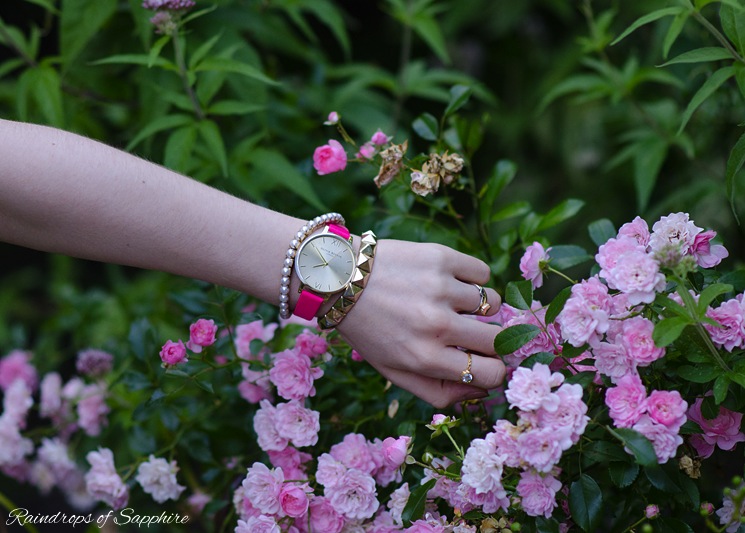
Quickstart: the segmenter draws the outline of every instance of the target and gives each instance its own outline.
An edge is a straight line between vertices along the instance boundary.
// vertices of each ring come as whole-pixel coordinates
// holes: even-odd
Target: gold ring
[[[467,359],[467,364],[466,368],[461,373],[461,381],[465,384],[469,384],[473,381],[474,377],[471,371],[472,361],[472,355],[470,351],[466,351]]]
[[[469,314],[482,316],[486,316],[491,307],[487,300],[487,294],[485,289],[481,285],[473,283],[473,285],[477,288],[479,292],[480,300],[479,305]]]

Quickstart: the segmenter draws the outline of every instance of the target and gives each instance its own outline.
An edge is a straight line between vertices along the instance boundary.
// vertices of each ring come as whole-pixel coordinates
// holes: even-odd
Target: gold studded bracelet
[[[340,297],[326,314],[318,320],[318,324],[321,329],[333,329],[339,325],[359,299],[367,283],[372,270],[377,242],[375,234],[371,231],[367,231],[361,235],[361,243],[357,258],[355,270],[351,281]]]

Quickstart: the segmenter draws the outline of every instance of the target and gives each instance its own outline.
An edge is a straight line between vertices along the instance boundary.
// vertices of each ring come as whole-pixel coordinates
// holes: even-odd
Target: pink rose
[[[556,494],[561,488],[561,482],[549,475],[543,476],[533,472],[526,471],[521,473],[521,477],[517,487],[517,492],[521,498],[521,505],[524,511],[530,516],[543,516],[549,519],[556,505]]]
[[[317,531],[327,533],[340,533],[344,526],[345,522],[343,516],[336,511],[327,498],[318,496],[312,498],[309,507],[309,512],[311,531]]]
[[[616,426],[625,428],[633,426],[639,419],[646,410],[646,390],[638,375],[633,373],[626,375],[619,379],[616,387],[612,387],[607,390],[605,401],[609,409],[609,413]]]
[[[328,144],[320,146],[316,148],[313,155],[314,167],[320,176],[340,171],[345,169],[347,164],[347,157],[343,147],[337,140],[330,140]]]
[[[627,355],[639,366],[647,366],[654,361],[663,357],[666,349],[657,347],[654,343],[652,336],[654,325],[652,321],[640,316],[637,316],[623,321],[621,341],[625,347]]]
[[[632,222],[626,223],[621,227],[618,233],[618,238],[625,237],[630,237],[636,240],[638,244],[642,245],[646,248],[649,243],[650,237],[649,228],[647,222],[640,217],[638,215]]]
[[[342,442],[333,445],[330,450],[330,455],[336,460],[342,463],[348,468],[353,468],[372,475],[378,466],[373,456],[373,448],[363,434],[351,433],[344,436]]]
[[[190,325],[190,338],[186,345],[191,350],[196,353],[200,353],[203,347],[209,346],[215,343],[216,339],[217,326],[215,325],[214,320],[201,318]]]
[[[531,281],[533,288],[540,288],[543,284],[543,274],[546,269],[549,258],[548,253],[550,249],[545,249],[539,242],[535,242],[526,248],[525,252],[520,261],[519,265],[522,276],[525,279]]]
[[[262,463],[258,462],[254,462],[252,466],[248,469],[247,475],[242,484],[246,496],[254,507],[261,510],[265,514],[273,515],[279,513],[280,509],[280,503],[279,499],[284,482],[284,477],[281,469],[270,469]]]
[[[410,436],[402,436],[396,439],[389,437],[383,440],[383,455],[388,466],[392,468],[398,468],[404,463],[408,452],[408,447],[411,440]]]
[[[376,147],[371,143],[364,143],[360,148],[356,156],[359,159],[372,159],[376,152]]]
[[[678,435],[677,431],[655,422],[650,416],[645,414],[641,416],[638,422],[631,427],[644,436],[652,442],[658,461],[661,465],[665,463],[676,454],[678,446],[683,443],[683,439]]]
[[[258,339],[265,343],[270,341],[273,337],[275,332],[278,327],[278,323],[272,323],[265,326],[262,320],[258,319],[249,323],[238,325],[235,330],[235,340],[236,350],[238,357],[245,360],[249,360],[254,358],[251,353],[250,346],[251,341]]]
[[[686,420],[686,410],[688,406],[678,391],[665,391],[655,390],[649,396],[647,400],[647,411],[649,415],[654,421],[663,425],[677,432]]]
[[[38,382],[38,378],[36,370],[30,363],[31,353],[19,350],[14,350],[0,360],[0,389],[6,391],[15,380],[21,380],[25,382],[30,391],[34,391]]]
[[[275,355],[274,364],[269,373],[270,378],[277,388],[277,393],[282,397],[289,400],[302,400],[310,396],[315,396],[316,391],[313,382],[323,376],[323,370],[318,367],[313,367],[309,357],[291,350],[286,350]]]
[[[380,146],[384,145],[390,141],[391,137],[387,136],[387,135],[379,129],[372,135],[370,142],[376,145]]]
[[[308,510],[309,504],[308,494],[305,489],[311,490],[305,484],[305,487],[296,484],[286,483],[282,488],[278,497],[282,513],[293,518],[298,518],[304,516]]]
[[[325,492],[331,504],[336,510],[347,518],[360,520],[370,518],[374,515],[380,505],[377,496],[375,480],[369,475],[355,469],[350,469],[343,475],[338,484],[331,487],[326,487]]]
[[[312,446],[316,444],[318,440],[318,433],[320,429],[320,412],[305,408],[302,403],[296,400],[292,400],[289,402],[277,405],[275,422],[277,431],[280,436],[287,439],[296,447]]]
[[[728,257],[729,254],[725,247],[717,244],[711,246],[710,241],[716,236],[716,232],[712,230],[707,230],[696,235],[693,243],[689,251],[696,259],[698,265],[704,268],[710,268],[719,264],[724,258]]]
[[[324,125],[336,125],[340,120],[340,116],[337,111],[333,111],[329,113],[329,114],[326,121],[325,120]]]
[[[325,337],[314,333],[310,329],[305,329],[295,338],[295,349],[300,353],[314,359],[328,351],[328,343]]]
[[[716,417],[710,420],[705,418],[701,412],[702,398],[698,398],[688,411],[688,418],[698,424],[704,433],[690,436],[690,443],[702,458],[708,458],[717,446],[724,450],[731,451],[737,443],[745,441],[745,435],[740,429],[743,413],[734,412],[721,406]]]
[[[175,342],[168,340],[163,346],[160,352],[160,357],[164,364],[164,366],[173,366],[182,363],[188,362],[186,348],[183,342],[179,340]]]

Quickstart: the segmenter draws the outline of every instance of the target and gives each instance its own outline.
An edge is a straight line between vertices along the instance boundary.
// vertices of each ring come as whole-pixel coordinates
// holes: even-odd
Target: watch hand
[[[315,249],[322,261],[324,261],[323,266],[327,266],[328,264],[327,260],[325,259],[323,255],[317,248],[313,243],[310,243],[313,248]]]

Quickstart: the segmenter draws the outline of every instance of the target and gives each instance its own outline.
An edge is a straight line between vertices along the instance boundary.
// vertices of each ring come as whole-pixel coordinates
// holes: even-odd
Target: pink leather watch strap
[[[324,298],[309,291],[306,289],[301,292],[294,310],[295,315],[307,320],[312,320],[315,316],[324,300]]]
[[[344,226],[332,223],[328,225],[328,231],[344,238],[345,239],[349,239],[350,235],[350,231]]]

